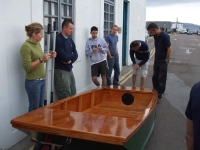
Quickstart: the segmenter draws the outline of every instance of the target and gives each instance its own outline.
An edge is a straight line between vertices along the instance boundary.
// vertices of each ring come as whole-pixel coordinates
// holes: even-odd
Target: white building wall
[[[122,46],[123,38],[122,40],[123,34],[123,3],[125,3],[121,0],[122,1],[116,0],[115,1],[115,14],[114,19],[115,23],[113,23],[117,25],[117,26],[122,28],[122,32],[120,33],[118,33],[118,41],[117,48],[118,46],[119,59],[120,69],[122,69]],[[113,73],[114,75],[114,70]]]
[[[176,28],[176,23],[172,23],[172,28],[171,26],[172,29]]]
[[[127,63],[128,65],[132,64],[132,62],[129,55],[129,47],[130,43],[134,40],[141,40],[145,41],[145,36],[146,18],[146,0],[130,0],[129,9],[129,23],[128,40],[128,44],[127,49],[128,47],[127,54]]]
[[[19,50],[23,42],[27,39],[24,27],[32,22],[39,22],[43,25],[43,0],[20,0],[16,1],[10,0],[1,0],[0,3],[0,43],[1,47],[0,52],[2,56],[0,60],[1,74],[0,83],[0,149],[5,149],[10,147],[15,144],[27,135],[11,126],[10,120],[18,116],[27,112],[28,108],[28,100],[24,86],[25,71],[22,66],[21,58]],[[74,22],[75,26],[74,35],[74,41],[76,45],[79,57],[77,61],[74,64],[73,71],[76,79],[77,93],[81,92],[95,88],[95,87],[91,80],[90,62],[89,58],[85,54],[85,47],[86,41],[90,36],[90,28],[96,25],[99,29],[99,36],[103,38],[104,12],[104,0],[74,0]],[[129,26],[128,25],[127,52],[127,63],[128,65],[132,63],[129,56],[129,45],[131,41],[139,39],[140,40],[145,40],[146,6],[146,0],[129,0],[128,20]],[[115,0],[115,24],[123,28],[123,0]],[[122,68],[122,33],[118,33],[119,39],[118,46],[120,58],[120,68]],[[41,41],[42,46],[44,47],[44,41]],[[52,71],[48,70],[49,74]]]
[[[172,26],[173,29],[176,29],[177,27],[177,31],[181,31],[183,28],[183,24],[178,23],[177,25],[177,23],[173,23]]]
[[[179,31],[183,29],[183,24],[178,24],[178,29]]]
[[[0,64],[1,68],[0,87],[0,143],[0,149],[6,149],[10,147],[26,136],[25,134],[14,128],[13,129],[10,123],[10,120],[19,115],[26,113],[28,109],[28,102],[26,94],[24,87],[24,83],[25,73],[22,67],[21,57],[19,51],[21,46],[23,42],[27,39],[25,31],[25,25],[29,24],[34,21],[43,23],[43,1],[39,0],[20,0],[16,1],[10,0],[0,0],[0,26],[1,30],[0,31],[0,43],[1,47],[0,51],[1,55]]]
[[[90,89],[94,87],[95,87],[91,80],[91,78],[90,59],[85,54],[85,48],[86,42],[89,37],[91,37],[90,32],[90,28],[93,26],[97,26],[99,29],[99,36],[101,36],[102,38],[103,32],[103,27],[102,29],[103,23],[103,19],[101,14],[105,13],[103,8],[102,10],[102,3],[104,6],[104,1],[100,0],[88,0],[80,1],[82,0],[77,0],[75,1],[74,20],[75,29],[74,32],[74,42],[75,42],[78,53],[78,59],[74,64],[73,72],[75,76],[76,81],[77,89],[78,92],[82,92]]]

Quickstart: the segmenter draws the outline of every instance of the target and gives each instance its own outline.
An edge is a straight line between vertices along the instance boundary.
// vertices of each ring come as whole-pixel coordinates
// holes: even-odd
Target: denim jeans
[[[29,112],[43,106],[44,104],[44,100],[45,84],[45,80],[25,80],[25,88],[28,96],[29,102],[29,110],[28,110]]]
[[[110,86],[112,84],[111,81],[112,70],[114,69],[114,72],[113,85],[118,85],[120,72],[119,63],[119,56],[113,56],[113,58],[111,58],[107,57],[107,60],[109,69],[106,75],[107,81],[107,86]]]

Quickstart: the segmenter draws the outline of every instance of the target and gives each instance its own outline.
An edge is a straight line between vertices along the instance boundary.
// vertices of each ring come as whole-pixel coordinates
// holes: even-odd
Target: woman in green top
[[[43,53],[40,43],[39,43],[43,37],[43,27],[41,24],[37,23],[31,23],[30,25],[26,26],[25,25],[25,30],[29,39],[24,42],[20,50],[21,55],[24,69],[26,72],[25,88],[28,96],[29,102],[29,112],[43,106],[44,104],[44,100],[45,80],[45,75],[44,62],[56,57],[56,52],[53,52],[46,54]]]

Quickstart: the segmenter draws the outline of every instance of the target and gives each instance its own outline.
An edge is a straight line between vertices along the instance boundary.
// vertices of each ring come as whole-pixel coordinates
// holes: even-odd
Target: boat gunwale
[[[75,130],[64,128],[59,127],[59,134],[58,131],[57,133],[58,129],[56,126],[48,126],[39,124],[35,125],[37,126],[36,128],[34,123],[26,123],[22,121],[15,121],[18,117],[14,119],[11,120],[11,123],[13,127],[18,128],[29,130],[32,130],[47,133],[54,134],[58,135],[57,134],[64,136],[68,136],[73,138],[77,138],[81,139],[104,142],[105,143],[109,143],[113,144],[122,145],[130,139],[139,129],[145,122],[150,115],[153,109],[155,109],[155,107],[157,99],[156,100],[157,93],[155,90],[151,90],[147,89],[149,91],[141,91],[125,89],[105,88],[100,89],[100,91],[101,90],[106,90],[107,89],[120,91],[119,90],[126,92],[151,93],[149,92],[153,93],[153,98],[152,96],[151,101],[147,107],[150,108],[148,115],[147,115],[141,120],[137,120],[141,123],[138,123],[135,129],[126,137],[112,135],[100,133],[90,132]],[[50,104],[38,109],[53,109],[52,107],[56,106],[65,102],[73,98],[78,98],[80,95],[92,93],[94,91],[95,91],[99,89],[96,89],[89,91],[77,94],[78,95],[73,96],[54,102],[54,104]],[[81,112],[64,110],[60,110],[71,113],[69,112],[84,113],[88,113],[83,111]],[[122,117],[113,116],[111,117],[123,118],[125,117]],[[78,135],[81,134],[81,137]],[[95,115],[99,115],[101,114],[97,114]],[[101,116],[105,116],[107,115],[103,115]],[[19,116],[20,117],[24,115]],[[153,102],[154,100],[154,104]],[[66,133],[67,131],[67,135]]]

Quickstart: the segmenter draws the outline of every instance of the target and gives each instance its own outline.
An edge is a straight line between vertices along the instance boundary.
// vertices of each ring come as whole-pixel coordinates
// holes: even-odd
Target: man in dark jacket
[[[199,143],[200,135],[200,100],[200,93],[199,95],[200,87],[200,82],[197,82],[192,88],[190,92],[189,103],[188,101],[187,107],[185,112],[186,118],[186,136],[187,150],[199,150],[200,148],[200,141]]]
[[[57,93],[58,99],[60,99],[68,97],[76,94],[76,90],[75,79],[72,70],[73,66],[71,65],[77,60],[78,56],[78,53],[77,53],[75,44],[71,38],[69,36],[72,34],[74,26],[72,21],[67,19],[65,19],[62,24],[62,29],[61,33],[58,34],[56,38],[56,48],[57,56],[55,60],[55,75],[54,73],[55,88]]]
[[[148,45],[147,46],[146,42],[140,40],[136,40],[132,42],[131,41],[130,48],[130,56],[133,63],[133,71],[132,82],[132,86],[135,87],[136,81],[136,77],[138,74],[140,67],[141,69],[141,73],[140,88],[144,88],[144,82],[148,72],[148,66],[149,54],[150,56]]]

